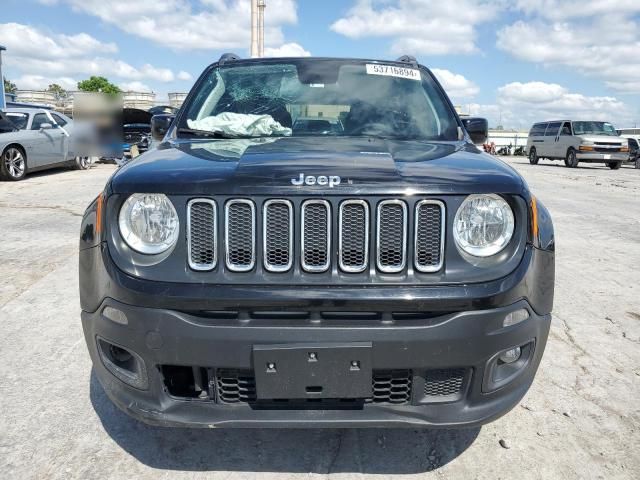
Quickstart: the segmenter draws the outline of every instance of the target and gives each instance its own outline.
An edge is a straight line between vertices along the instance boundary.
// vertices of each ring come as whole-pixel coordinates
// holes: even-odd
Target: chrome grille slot
[[[379,203],[377,209],[377,232],[376,245],[377,249],[376,258],[377,268],[381,271],[387,273],[396,273],[402,271],[405,267],[406,263],[407,241],[407,208],[406,203],[400,200],[384,200]]]
[[[303,269],[309,272],[323,272],[329,269],[330,261],[331,229],[331,213],[330,204],[324,200],[308,200],[302,204],[301,217],[302,230],[301,237],[302,265]]]
[[[205,199],[194,199],[189,202],[187,206],[187,239],[188,259],[189,267],[194,270],[201,271],[211,270],[216,266],[217,260],[217,208],[216,204],[213,200]]]
[[[255,205],[251,200],[235,199],[227,202],[225,206],[225,232],[226,264],[230,271],[243,272],[251,270],[255,264]]]
[[[346,272],[355,273],[362,272],[368,266],[369,248],[369,208],[367,203],[362,200],[346,200],[341,203],[339,214],[339,264],[341,269]]]
[[[414,250],[415,266],[418,271],[426,273],[433,272],[440,270],[443,264],[444,250],[445,213],[445,208],[442,202],[434,200],[422,200],[416,204],[415,219],[415,229]]]
[[[275,200],[268,200],[263,207],[263,247],[264,265],[266,270],[274,272],[283,272],[288,270],[292,267],[293,244],[293,208],[290,201],[277,199]]]

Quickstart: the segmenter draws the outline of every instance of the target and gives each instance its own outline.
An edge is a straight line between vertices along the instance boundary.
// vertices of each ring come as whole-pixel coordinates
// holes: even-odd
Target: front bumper
[[[123,411],[150,424],[170,426],[215,427],[307,427],[394,426],[467,427],[488,423],[509,411],[524,396],[533,381],[546,344],[551,318],[549,313],[553,294],[553,253],[529,247],[520,266],[508,277],[484,284],[441,287],[363,288],[269,288],[177,286],[137,280],[115,269],[105,248],[97,247],[81,252],[81,287],[88,287],[103,299],[93,311],[82,311],[82,324],[96,375],[110,399]],[[253,372],[253,349],[255,345],[304,344],[371,343],[372,372],[397,370],[410,371],[411,389],[406,402],[397,404],[365,402],[353,405],[266,405],[259,402],[222,403],[214,391],[206,398],[186,398],[172,393],[165,380],[165,366],[189,366],[215,373],[219,368]],[[318,320],[316,315],[304,320],[287,320],[286,315],[257,319],[247,316],[223,320],[208,312],[242,308],[286,312],[291,310],[330,311],[397,311],[430,312],[430,316],[394,320],[339,318]],[[107,369],[97,344],[99,338],[133,352],[143,362],[146,383],[142,389],[129,386]],[[458,395],[439,398],[425,396],[429,372],[462,369],[466,372]],[[498,353],[517,346],[523,347],[523,367],[495,390],[488,382]],[[506,314],[519,309],[527,309],[529,318],[514,326],[502,327]],[[125,315],[115,320],[105,317],[105,307],[115,308]],[[95,283],[88,285],[83,280],[83,269],[91,269]],[[210,390],[218,388],[213,377]]]
[[[622,161],[620,162],[628,161],[629,155],[628,153],[618,152],[607,153],[599,152],[577,152],[576,155],[577,159],[582,162],[615,162]]]
[[[307,324],[286,328],[277,322],[261,326],[215,325],[198,317],[173,311],[128,306],[107,298],[103,306],[115,307],[126,315],[128,325],[112,321],[99,312],[82,313],[83,328],[97,377],[111,400],[126,413],[148,423],[169,426],[218,427],[290,427],[315,425],[325,427],[366,426],[425,426],[432,427],[475,426],[494,420],[515,406],[531,385],[544,350],[550,325],[550,315],[538,316],[524,300],[512,306],[485,311],[466,312],[440,317],[435,324],[369,325],[326,327]],[[160,365],[185,365],[232,368],[247,370],[253,369],[252,348],[255,344],[309,343],[319,344],[341,342],[372,342],[372,366],[374,370],[409,369],[413,372],[413,390],[408,401],[401,405],[366,403],[354,408],[266,408],[258,403],[221,404],[212,399],[188,399],[171,396],[164,381]],[[135,353],[144,361],[149,384],[145,390],[130,387],[107,370],[98,351],[97,338],[113,342]],[[461,366],[471,373],[454,401],[439,402],[437,398],[426,399],[416,385],[420,384],[422,372]],[[499,352],[522,344],[531,346],[526,363],[508,384],[491,392],[485,391],[491,360]],[[507,313],[525,307],[531,316],[520,324],[503,329],[502,322]]]

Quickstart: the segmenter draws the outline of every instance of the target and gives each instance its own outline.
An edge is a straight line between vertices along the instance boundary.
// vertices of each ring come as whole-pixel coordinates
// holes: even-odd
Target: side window
[[[560,122],[551,122],[553,123],[549,123],[545,132],[545,136],[556,136],[560,127]]]
[[[531,130],[530,135],[531,136],[543,136],[546,128],[547,123],[541,123],[543,124],[538,123],[540,124],[534,124]]]
[[[46,123],[50,123],[50,121],[45,114],[41,113],[39,113],[34,115],[32,123],[31,130],[38,130],[40,129],[42,124]]]
[[[64,127],[67,123],[63,118],[56,114],[52,114],[52,116],[55,120],[58,125],[62,127]]]
[[[570,123],[568,122],[564,122],[562,129],[560,134],[563,136],[570,136],[572,135]]]

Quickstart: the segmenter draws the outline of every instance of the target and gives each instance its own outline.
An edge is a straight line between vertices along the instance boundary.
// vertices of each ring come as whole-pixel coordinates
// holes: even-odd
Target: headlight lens
[[[175,208],[169,199],[164,194],[133,194],[124,202],[119,215],[119,226],[122,237],[131,248],[143,254],[159,254],[169,249],[176,243],[179,233],[179,220]]]
[[[497,195],[489,194],[471,195],[459,207],[454,220],[454,239],[459,248],[470,255],[480,257],[486,257],[497,254],[505,248],[513,236],[514,228],[514,216],[511,208],[505,200]]]

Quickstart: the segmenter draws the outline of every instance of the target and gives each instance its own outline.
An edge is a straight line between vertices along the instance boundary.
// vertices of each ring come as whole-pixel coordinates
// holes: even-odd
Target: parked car
[[[72,143],[72,138],[74,131],[73,120],[60,113],[38,108],[9,108],[4,113],[5,119],[9,121],[14,128],[0,134],[0,180],[21,180],[30,172],[66,165],[70,165],[83,170],[90,167],[90,159],[86,156],[76,156]]]
[[[147,151],[150,145],[150,122],[153,115],[149,112],[144,110],[131,108],[124,108],[122,112],[123,143],[122,148],[124,157],[131,157],[131,147],[135,145],[140,153]]]
[[[635,164],[636,168],[640,169],[640,136],[636,137],[624,136],[627,138],[629,149],[629,157],[628,162]]]
[[[518,404],[532,383],[542,357],[550,327],[554,288],[554,232],[549,213],[514,169],[474,146],[487,141],[487,120],[460,117],[432,72],[408,55],[395,61],[315,58],[258,58],[243,60],[228,53],[204,71],[175,118],[160,114],[152,118],[152,134],[163,143],[119,169],[84,213],[80,235],[79,280],[82,326],[96,376],[110,399],[126,413],[151,424],[210,428],[233,427],[475,426],[494,420]],[[289,113],[313,109],[345,119],[342,134],[296,135]]]
[[[618,169],[628,158],[629,149],[626,140],[619,136],[612,124],[600,121],[582,121],[560,120],[534,124],[529,133],[526,149],[530,164],[537,164],[541,158],[552,160],[564,160],[566,167],[576,168],[580,162],[603,163],[612,169]]]

